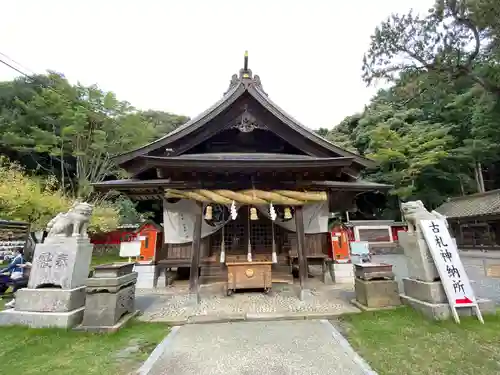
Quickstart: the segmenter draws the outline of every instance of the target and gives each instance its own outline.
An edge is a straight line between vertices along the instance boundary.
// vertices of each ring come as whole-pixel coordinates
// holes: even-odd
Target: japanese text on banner
[[[449,298],[456,305],[470,304],[475,302],[474,295],[467,276],[455,245],[444,222],[440,220],[423,220],[420,224],[423,233],[439,273],[441,280]]]

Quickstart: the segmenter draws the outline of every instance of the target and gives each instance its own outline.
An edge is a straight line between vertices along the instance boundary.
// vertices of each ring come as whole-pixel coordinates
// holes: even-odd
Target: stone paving
[[[274,286],[273,291],[268,295],[259,292],[251,293],[236,293],[229,297],[225,296],[223,284],[200,289],[201,301],[196,307],[189,303],[187,295],[187,284],[180,282],[174,287],[151,290],[138,290],[136,300],[137,306],[143,313],[139,319],[147,321],[165,321],[182,324],[197,318],[212,317],[216,318],[231,317],[238,319],[250,314],[270,315],[275,314],[290,315],[303,313],[333,315],[360,311],[348,302],[354,297],[353,285],[325,285],[316,279],[308,279],[313,295],[308,301],[300,301],[297,297],[298,293],[296,285],[286,285]],[[491,264],[500,264],[500,259],[463,255],[462,260],[477,297],[491,299],[500,305],[500,278],[487,277],[485,267]],[[404,255],[399,254],[373,255],[373,262],[388,263],[392,265],[401,293],[403,288],[401,279],[408,276],[408,272]]]
[[[461,254],[461,258],[472,285],[477,297],[491,299],[500,305],[500,278],[495,278],[487,277],[485,267],[491,264],[500,264],[500,259],[488,258],[485,254],[485,257],[480,257],[476,256],[470,257],[466,254]],[[394,272],[398,281],[400,291],[403,291],[401,279],[408,276],[408,272],[404,255],[400,254],[393,254],[391,255],[375,255],[372,259],[373,262],[388,263],[393,265]]]
[[[164,375],[168,374],[183,375],[256,375],[359,375],[368,374],[369,368],[364,367],[358,357],[339,335],[341,335],[327,321],[290,321],[212,324],[208,325],[192,325],[182,326],[173,337],[151,369],[149,375]]]
[[[209,288],[202,288],[200,292],[200,303],[196,306],[190,305],[187,293],[187,287],[183,285],[154,291],[138,290],[136,300],[137,306],[143,313],[139,319],[147,321],[161,321],[180,322],[195,317],[211,316],[215,317],[230,316],[236,316],[243,317],[247,314],[278,314],[311,313],[330,315],[337,315],[350,312],[360,312],[357,308],[351,305],[348,301],[353,289],[352,285],[325,285],[314,279],[309,279],[312,297],[305,301],[300,301],[297,296],[299,292],[296,285],[274,285],[272,292],[266,295],[261,292],[254,292],[236,293],[228,298],[223,292],[223,284]]]

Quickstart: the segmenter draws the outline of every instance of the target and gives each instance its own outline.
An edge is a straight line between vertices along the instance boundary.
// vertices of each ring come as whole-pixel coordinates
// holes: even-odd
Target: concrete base
[[[333,281],[336,283],[349,284],[353,284],[354,282],[354,269],[353,264],[349,263],[341,264],[334,263],[333,266]]]
[[[441,281],[427,282],[414,279],[406,278],[402,278],[403,286],[405,295],[418,300],[434,304],[447,303],[447,298],[443,287]]]
[[[127,313],[131,313],[135,311],[134,305],[135,303],[135,285],[131,284],[126,286],[115,293],[102,292],[88,293],[86,297],[85,312],[82,324],[86,326],[101,326],[108,327],[113,326]]]
[[[41,312],[19,311],[15,309],[6,310],[0,312],[0,326],[19,325],[25,325],[34,328],[49,328],[53,327],[58,328],[71,328],[81,323],[82,319],[83,319],[84,307],[68,312]]]
[[[199,292],[197,293],[189,293],[187,294],[188,298],[186,304],[188,306],[196,306],[198,305],[200,301],[200,297]]]
[[[322,268],[322,277],[321,275],[322,282],[328,285],[332,285],[334,282],[334,272],[333,263],[331,262],[326,262]]]
[[[312,294],[311,290],[307,289],[300,289],[299,295],[299,299],[302,301],[309,301],[313,298],[313,294]]]
[[[350,300],[350,302],[358,308],[363,311],[370,311],[387,310],[391,310],[399,308],[400,308],[404,305],[393,306],[379,307],[368,307],[362,304],[358,301],[355,299]]]
[[[51,288],[43,289],[32,289],[28,288],[22,289],[16,292],[16,310],[20,311],[43,312],[69,312],[83,307],[85,303],[85,286],[80,287],[68,290]]]
[[[446,303],[431,303],[423,301],[401,294],[400,297],[404,304],[410,306],[416,310],[419,311],[429,318],[436,320],[446,320],[452,318],[450,306]],[[492,314],[496,314],[496,307],[493,301],[486,299],[476,299],[480,310],[483,315]],[[475,316],[474,311],[472,307],[463,307],[457,309],[457,313],[461,316]]]
[[[137,263],[134,267],[134,271],[137,275],[136,289],[154,289],[154,279],[155,271],[157,266],[150,264],[145,264]],[[161,274],[158,280],[158,286],[162,286],[165,285],[165,274]]]
[[[72,329],[78,331],[83,331],[97,333],[111,333],[115,332],[119,330],[127,324],[131,319],[140,314],[140,310],[136,310],[135,312],[124,315],[115,325],[111,326],[88,326],[80,325]]]
[[[356,278],[355,283],[356,300],[361,304],[369,308],[377,308],[393,306],[397,306],[401,304],[401,301],[399,297],[398,285],[395,280],[371,280],[369,281]]]

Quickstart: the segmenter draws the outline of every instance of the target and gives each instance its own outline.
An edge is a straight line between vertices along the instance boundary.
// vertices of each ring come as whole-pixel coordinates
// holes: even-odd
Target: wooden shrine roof
[[[220,154],[193,154],[170,157],[148,156],[139,156],[144,159],[149,167],[157,167],[177,169],[185,168],[191,171],[199,170],[215,172],[223,170],[225,171],[258,170],[269,170],[276,171],[280,169],[290,171],[305,170],[309,171],[316,170],[320,171],[326,168],[338,168],[347,167],[351,165],[353,161],[353,157],[340,157],[322,158],[303,155],[272,154],[250,153],[230,153]]]
[[[451,198],[436,209],[436,211],[451,219],[485,216],[493,216],[500,215],[500,189],[497,189],[482,193],[478,193],[459,197]]]
[[[183,139],[192,139],[193,134],[209,122],[217,117],[244,95],[248,95],[261,105],[265,111],[273,116],[286,126],[289,131],[311,142],[324,156],[350,158],[354,164],[361,168],[376,166],[376,162],[341,148],[320,136],[310,129],[301,124],[273,102],[264,91],[258,75],[253,76],[251,70],[247,68],[245,62],[245,68],[240,70],[239,76],[235,74],[232,78],[229,89],[220,100],[204,112],[161,138],[140,148],[117,156],[114,161],[119,165],[123,166],[135,159],[149,155],[153,152],[163,151],[167,149],[171,152],[169,156],[178,156],[185,151],[169,147],[176,141]],[[220,163],[219,159],[213,162]]]
[[[214,185],[207,185],[200,182],[191,182],[173,181],[169,179],[142,180],[138,179],[122,179],[102,182],[93,184],[94,188],[98,191],[104,192],[109,191],[120,191],[132,198],[138,200],[162,199],[164,195],[164,189],[170,188],[175,189],[218,188]],[[280,187],[294,189],[305,189],[310,190],[352,192],[360,193],[374,191],[387,191],[393,186],[360,180],[355,182],[329,181],[297,181],[292,184],[280,183]],[[224,188],[230,188],[225,181]]]

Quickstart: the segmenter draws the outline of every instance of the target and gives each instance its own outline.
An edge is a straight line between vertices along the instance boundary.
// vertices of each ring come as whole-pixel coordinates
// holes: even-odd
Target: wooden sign
[[[473,290],[458,253],[456,245],[452,239],[446,226],[445,221],[441,220],[420,220],[419,224],[435,264],[448,300],[455,322],[460,323],[459,317],[456,309],[463,307],[471,307],[475,310],[478,320],[484,323],[483,318],[478,306]]]
[[[141,242],[142,241],[131,241],[127,242],[121,242],[120,245],[120,254],[119,252],[120,257],[136,257],[140,256]]]

